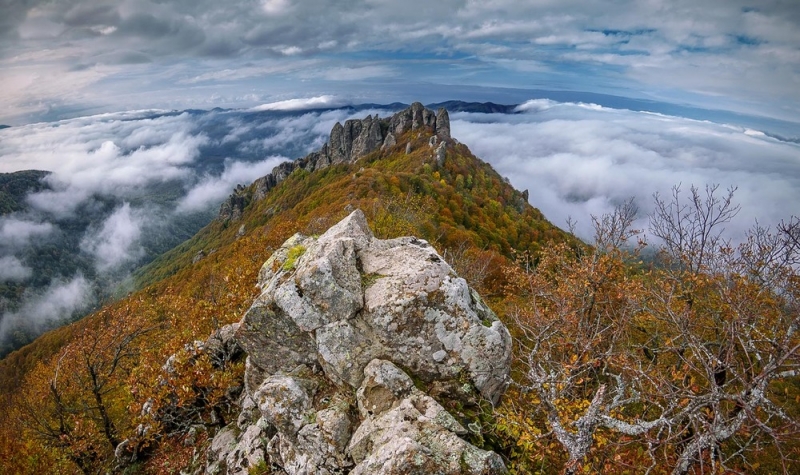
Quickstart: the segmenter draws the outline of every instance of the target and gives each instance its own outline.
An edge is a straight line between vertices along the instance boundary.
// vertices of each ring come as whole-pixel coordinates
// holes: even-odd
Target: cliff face
[[[380,118],[376,115],[359,120],[348,120],[343,124],[337,122],[331,130],[329,141],[319,150],[297,160],[284,162],[273,169],[271,173],[255,181],[254,201],[260,201],[271,190],[297,169],[312,171],[322,169],[333,164],[350,163],[381,148],[388,148],[396,145],[396,138],[408,130],[427,130],[444,143],[450,138],[450,125],[448,111],[442,107],[436,112],[426,108],[420,102],[415,102],[410,107],[387,118]],[[247,203],[243,188],[237,188],[221,206],[218,219],[222,221],[235,221],[240,218],[242,210]]]
[[[384,240],[374,238],[361,211],[357,210],[318,238],[294,235],[262,266],[258,284],[263,291],[230,335],[247,354],[244,391],[238,421],[222,429],[213,439],[204,473],[248,473],[248,467],[266,462],[279,474],[321,474],[493,474],[506,472],[500,456],[473,446],[463,438],[481,431],[476,415],[482,400],[496,404],[507,386],[512,342],[506,327],[427,242],[410,237]],[[452,414],[444,407],[461,408]]]

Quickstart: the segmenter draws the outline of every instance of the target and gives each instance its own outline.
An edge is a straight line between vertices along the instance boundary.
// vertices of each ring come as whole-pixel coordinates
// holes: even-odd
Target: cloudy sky
[[[344,2],[328,0],[187,0],[165,1],[137,0],[4,0],[0,28],[0,122],[12,125],[102,112],[156,107],[170,109],[255,106],[260,103],[326,95],[350,102],[432,101],[454,99],[487,100],[517,103],[531,98],[532,90],[586,91],[725,110],[798,122],[800,109],[800,3],[793,0],[618,0],[613,2],[594,0],[409,0],[405,1],[355,0]]]

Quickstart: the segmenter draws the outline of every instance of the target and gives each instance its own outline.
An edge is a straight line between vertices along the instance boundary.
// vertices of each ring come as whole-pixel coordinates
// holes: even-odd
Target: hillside
[[[748,242],[733,250],[725,241],[708,241],[736,210],[731,192],[721,198],[716,187],[691,188],[689,203],[678,194],[657,203],[651,233],[670,239],[653,261],[643,261],[632,224],[636,210],[631,201],[610,215],[595,218],[596,240],[591,247],[549,224],[527,198],[450,135],[447,110],[431,111],[417,103],[393,115],[337,123],[322,148],[232,192],[212,224],[136,273],[139,290],[77,322],[48,333],[0,362],[0,471],[11,473],[305,473],[323,467],[334,473],[545,473],[796,473],[800,465],[800,331],[800,280],[792,264],[800,259],[800,220],[792,219],[774,232],[756,229]],[[677,221],[669,212],[681,208]]]
[[[503,279],[500,265],[510,262],[516,252],[534,253],[549,241],[578,242],[551,224],[488,165],[473,156],[463,144],[448,138],[443,160],[436,161],[436,152],[442,144],[431,145],[431,132],[422,127],[394,136],[395,143],[355,158],[353,162],[340,160],[315,170],[295,169],[265,193],[258,183],[236,191],[232,198],[238,213],[221,216],[192,238],[158,258],[136,275],[138,280],[147,287],[75,323],[50,332],[0,362],[1,386],[4,392],[3,447],[38,461],[23,468],[33,474],[42,466],[70,466],[70,460],[57,445],[44,444],[30,431],[25,438],[7,431],[24,412],[29,398],[47,398],[47,391],[36,387],[49,379],[63,349],[77,344],[89,333],[107,333],[109,325],[149,329],[146,343],[108,383],[107,389],[118,422],[115,431],[123,435],[135,430],[135,418],[123,415],[131,408],[141,407],[142,401],[132,395],[130,385],[153,378],[167,357],[192,340],[204,339],[217,327],[238,320],[257,294],[254,284],[260,266],[285,239],[299,231],[309,235],[319,234],[355,209],[361,209],[378,238],[413,235],[426,239],[491,302],[502,298]],[[110,448],[96,447],[99,464],[110,464]],[[152,464],[165,463],[168,452],[156,451]]]
[[[45,331],[68,323],[137,288],[129,278],[133,271],[197,233],[213,219],[226,191],[238,183],[247,183],[269,171],[284,157],[303,156],[327,140],[327,132],[337,119],[370,113],[376,110],[393,112],[408,108],[404,103],[386,104],[362,104],[311,110],[267,110],[233,109],[154,111],[132,111],[3,129],[0,152],[7,170],[17,166],[38,167],[46,171],[21,171],[0,176],[0,358],[26,344]],[[447,107],[467,111],[513,110],[514,106],[448,101]],[[107,155],[93,153],[104,144],[110,149]],[[144,163],[157,154],[159,158],[151,164]],[[63,298],[68,290],[75,298]]]

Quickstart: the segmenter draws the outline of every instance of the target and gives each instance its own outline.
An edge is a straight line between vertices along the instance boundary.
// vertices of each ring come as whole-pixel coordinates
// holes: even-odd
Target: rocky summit
[[[442,141],[440,148],[443,161],[444,145],[445,141],[450,139],[450,129],[449,114],[445,108],[441,108],[436,112],[426,108],[420,102],[415,102],[410,107],[387,118],[380,118],[376,115],[357,120],[348,120],[343,124],[337,122],[331,130],[329,141],[323,145],[321,149],[297,160],[283,162],[274,168],[272,172],[254,182],[254,199],[258,201],[264,198],[268,192],[284,180],[296,169],[311,171],[323,169],[331,165],[353,162],[379,149],[391,148],[397,144],[397,138],[406,131],[425,130],[430,131]],[[218,219],[222,221],[237,221],[248,201],[244,197],[245,187],[238,187],[220,207]]]
[[[285,242],[261,268],[258,284],[262,292],[238,324],[231,327],[227,335],[246,351],[245,387],[240,400],[241,412],[237,420],[218,432],[211,443],[205,473],[245,474],[254,465],[264,464],[279,474],[495,474],[507,472],[499,455],[468,443],[467,438],[480,435],[481,408],[496,404],[508,385],[512,344],[509,332],[489,308],[426,241],[411,237],[382,240],[374,237],[361,210],[357,210],[317,238],[297,234]]]

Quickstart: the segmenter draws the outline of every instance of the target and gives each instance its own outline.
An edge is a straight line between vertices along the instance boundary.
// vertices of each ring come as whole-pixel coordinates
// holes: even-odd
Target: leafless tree
[[[754,454],[767,444],[782,455],[777,469],[789,474],[800,466],[782,451],[784,443],[797,437],[800,427],[792,417],[785,397],[775,393],[775,383],[800,376],[800,277],[797,272],[800,247],[800,221],[795,218],[781,224],[775,232],[756,224],[742,244],[734,248],[726,238],[723,226],[739,212],[732,200],[735,189],[730,189],[723,198],[716,197],[718,186],[708,186],[704,198],[694,186],[686,202],[676,186],[669,202],[656,197],[656,210],[650,218],[650,231],[662,241],[662,266],[632,276],[621,244],[634,235],[630,228],[635,216],[632,201],[605,217],[594,218],[596,245],[591,252],[573,257],[559,249],[545,254],[538,267],[527,273],[526,304],[516,314],[520,331],[518,355],[527,372],[517,383],[521,390],[535,393],[550,430],[569,455],[565,471],[574,474],[591,451],[595,433],[600,427],[612,432],[620,444],[628,436],[636,436],[652,462],[646,471],[669,466],[673,474],[747,470]],[[569,418],[567,407],[583,408]]]
[[[691,272],[697,272],[712,264],[713,258],[717,256],[720,248],[728,244],[724,237],[724,225],[738,214],[741,206],[732,204],[736,187],[729,188],[723,198],[716,195],[720,185],[706,185],[704,197],[696,186],[691,186],[688,201],[682,198],[680,184],[672,188],[670,200],[664,200],[657,192],[654,196],[655,208],[650,218],[650,232],[662,240],[665,251],[676,260],[672,264],[677,264]]]

